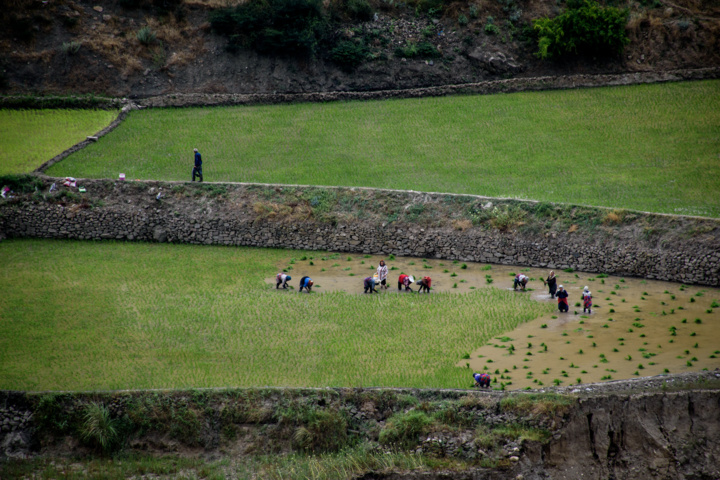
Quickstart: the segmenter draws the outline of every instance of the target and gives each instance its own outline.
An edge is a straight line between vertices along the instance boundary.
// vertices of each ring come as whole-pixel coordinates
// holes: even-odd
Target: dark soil
[[[178,93],[294,93],[399,89],[468,83],[510,78],[583,74],[652,72],[720,66],[720,8],[716,2],[683,0],[674,3],[664,0],[628,4],[631,11],[627,29],[631,41],[622,56],[607,58],[577,58],[560,62],[541,61],[533,55],[537,48],[522,33],[533,18],[558,15],[560,7],[551,0],[478,1],[476,17],[470,14],[468,3],[447,3],[440,19],[416,14],[414,9],[389,2],[373,2],[378,19],[363,23],[338,25],[333,35],[344,37],[373,35],[377,39],[371,44],[373,58],[352,71],[345,71],[330,61],[328,51],[320,51],[312,58],[262,55],[245,48],[230,54],[225,38],[212,32],[208,22],[210,7],[200,1],[181,3],[169,10],[154,8],[126,8],[114,0],[94,2],[66,0],[44,2],[23,0],[0,12],[2,22],[10,27],[0,32],[0,92],[7,94],[91,93],[139,98]],[[395,56],[395,49],[409,42],[430,42],[441,52],[441,57],[404,59]],[[137,41],[137,31],[148,24],[157,35],[158,41],[146,46]],[[484,31],[490,16],[499,28],[497,35]],[[461,14],[468,18],[466,26],[458,23]]]

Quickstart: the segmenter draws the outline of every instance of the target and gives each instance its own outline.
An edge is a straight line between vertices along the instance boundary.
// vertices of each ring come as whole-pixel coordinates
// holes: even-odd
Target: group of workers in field
[[[541,279],[548,288],[551,298],[556,298],[558,302],[558,308],[560,312],[569,312],[569,306],[568,300],[569,294],[562,284],[558,286],[554,271],[550,271],[549,276],[545,279]],[[583,306],[583,312],[591,313],[592,301],[592,295],[587,285],[585,286],[581,295]],[[530,278],[523,274],[517,274],[514,279],[513,288],[515,291],[519,288],[524,291]]]
[[[378,289],[389,289],[388,278],[388,268],[384,260],[381,260],[374,275],[366,277],[363,281],[364,293],[379,293]],[[559,312],[569,312],[569,307],[568,299],[569,295],[562,285],[558,286],[554,271],[550,271],[549,276],[541,280],[549,289],[550,296],[557,299]],[[413,276],[402,273],[398,278],[398,291],[413,291],[412,286],[414,282],[419,286],[418,293],[430,293],[432,282],[431,276],[424,276],[416,282]],[[592,295],[586,285],[582,293],[583,312],[591,313],[592,301]],[[520,288],[524,292],[530,279],[521,273],[514,276],[513,287],[514,291]],[[278,273],[276,277],[276,289],[280,288],[287,289],[291,276],[284,273]],[[314,283],[310,277],[304,276],[300,279],[299,292],[306,290],[309,294]]]
[[[366,277],[363,281],[364,293],[379,293],[378,288],[383,289],[389,289],[388,276],[388,268],[384,260],[381,260],[374,275]],[[425,276],[415,282],[414,277],[406,274],[400,274],[398,281],[398,290],[413,291],[411,287],[412,283],[417,283],[419,287],[418,293],[430,293],[432,282],[431,277]],[[287,290],[288,286],[288,281],[293,278],[285,273],[281,272],[276,275],[276,289],[282,288]],[[303,276],[300,281],[299,292],[306,290],[309,294],[314,284],[311,278],[307,276]]]

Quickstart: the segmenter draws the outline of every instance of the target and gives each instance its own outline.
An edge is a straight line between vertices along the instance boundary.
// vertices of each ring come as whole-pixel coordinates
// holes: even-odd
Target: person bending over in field
[[[568,312],[569,309],[568,298],[569,295],[562,285],[560,285],[556,294],[556,297],[558,301],[558,307],[560,312]]]
[[[288,275],[284,273],[278,273],[276,277],[276,289],[280,289],[279,288],[282,283],[283,290],[288,288],[288,281],[291,280],[291,276]]]
[[[431,278],[428,276],[424,276],[418,283],[420,286],[418,293],[422,293],[424,290],[426,293],[430,293],[431,285]]]
[[[546,280],[543,280],[546,286],[548,286],[549,292],[551,296],[551,298],[555,298],[555,296],[557,289],[557,279],[555,275],[554,271],[550,271],[549,275]]]
[[[529,278],[523,274],[519,274],[515,276],[513,289],[516,290],[520,286],[522,291],[525,291]]]
[[[194,167],[192,173],[192,181],[194,182],[197,175],[199,177],[199,181],[203,183],[202,162],[201,155],[196,147],[194,150]]]
[[[386,289],[390,287],[387,284],[388,268],[384,260],[381,260],[377,269],[378,276],[381,286],[380,288]]]
[[[305,276],[301,278],[300,282],[300,286],[299,293],[300,293],[304,290],[302,289],[306,289],[309,294],[313,285],[313,282],[310,277],[306,276]]]
[[[587,309],[587,313],[591,313],[592,301],[592,297],[591,293],[588,288],[588,286],[585,286],[583,292],[582,291],[583,309],[584,314]]]
[[[405,274],[401,274],[399,277],[398,282],[398,291],[402,290],[403,285],[405,287],[405,291],[413,291],[411,287],[410,286],[412,283],[411,277]]]
[[[475,373],[474,372],[473,377],[475,381],[475,387],[486,388],[490,387],[491,378],[489,374],[483,373]]]
[[[369,276],[364,279],[364,293],[380,293],[375,289],[376,281],[374,277]]]

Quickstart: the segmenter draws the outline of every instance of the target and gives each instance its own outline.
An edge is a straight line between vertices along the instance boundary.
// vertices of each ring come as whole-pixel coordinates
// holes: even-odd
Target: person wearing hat
[[[376,283],[376,278],[373,276],[369,276],[364,279],[364,293],[379,293],[376,289],[375,287]]]
[[[380,260],[379,265],[377,269],[377,274],[382,288],[386,289],[390,287],[387,283],[388,268],[384,260]]]
[[[486,388],[490,387],[491,378],[489,374],[485,373],[475,373],[474,372],[473,377],[475,381],[475,386],[477,387]]]
[[[583,307],[583,312],[591,313],[592,301],[592,297],[591,293],[588,288],[588,286],[585,286],[583,292],[582,291]]]
[[[529,278],[523,274],[519,274],[515,276],[513,289],[516,290],[518,286],[522,288],[520,290],[525,291]]]
[[[194,182],[197,175],[199,178],[200,183],[203,181],[202,164],[202,159],[200,154],[197,148],[194,148],[194,167],[192,173],[192,181]]]
[[[550,295],[551,295],[551,298],[555,298],[555,294],[557,290],[557,279],[555,275],[554,271],[550,271],[549,275],[545,281],[544,279],[544,283],[548,286]]]
[[[563,285],[559,285],[556,295],[558,302],[558,307],[560,312],[569,312],[568,295],[567,291],[564,289]]]
[[[304,288],[307,289],[308,294],[309,293],[311,292],[311,288],[314,284],[310,277],[306,276],[305,276],[301,278],[300,282],[300,286],[299,293],[301,293]]]
[[[424,290],[426,293],[430,293],[431,283],[431,278],[428,276],[426,276],[421,279],[418,283],[420,286],[418,293],[422,293]]]
[[[276,289],[279,289],[279,287],[282,283],[283,289],[287,289],[288,285],[287,281],[291,280],[291,276],[290,276],[282,272],[277,274],[276,279]]]
[[[401,274],[399,277],[398,282],[398,290],[402,290],[403,285],[404,286],[406,291],[413,291],[411,287],[409,286],[413,283],[414,279],[413,278],[405,274]]]

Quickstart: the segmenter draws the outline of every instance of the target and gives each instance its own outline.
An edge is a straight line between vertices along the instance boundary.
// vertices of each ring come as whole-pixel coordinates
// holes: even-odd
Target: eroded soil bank
[[[88,420],[104,409],[104,418],[117,428],[108,451],[142,455],[179,455],[209,461],[225,458],[220,477],[237,478],[240,465],[251,464],[260,455],[272,454],[278,463],[293,452],[308,455],[326,452],[326,460],[340,449],[363,450],[364,459],[393,452],[413,457],[412,472],[399,467],[353,470],[353,478],[537,479],[544,478],[634,479],[643,478],[717,478],[720,472],[718,464],[720,425],[720,372],[715,371],[592,385],[575,395],[436,390],[384,389],[256,389],[42,394],[36,393],[0,392],[0,473],[16,472],[21,458],[29,466],[22,471],[33,473],[33,459],[55,459],[62,465],[72,456],[67,472],[82,472],[85,463],[101,456],[100,438],[88,433]],[[155,473],[146,464],[144,474]]]
[[[561,314],[557,309],[500,336],[458,362],[456,366],[492,373],[495,388],[515,389],[536,388],[546,385],[572,385],[673,373],[680,373],[720,368],[720,289],[641,279],[556,270],[557,282],[569,292],[570,312]],[[306,275],[314,280],[314,293],[339,290],[362,295],[364,279],[374,274],[381,258],[385,260],[389,270],[388,289],[378,288],[379,295],[418,294],[419,285],[413,285],[413,293],[398,290],[397,279],[403,273],[414,276],[416,280],[426,276],[432,277],[432,292],[469,293],[478,288],[499,288],[512,290],[514,274],[524,274],[530,278],[526,292],[517,291],[517,295],[528,295],[537,301],[556,305],[542,281],[550,271],[529,267],[406,257],[336,254],[288,258],[277,270],[291,275],[290,292],[297,292],[300,279]],[[581,293],[586,285],[594,298],[591,312],[583,312]],[[268,280],[269,288],[275,287],[275,278]]]

